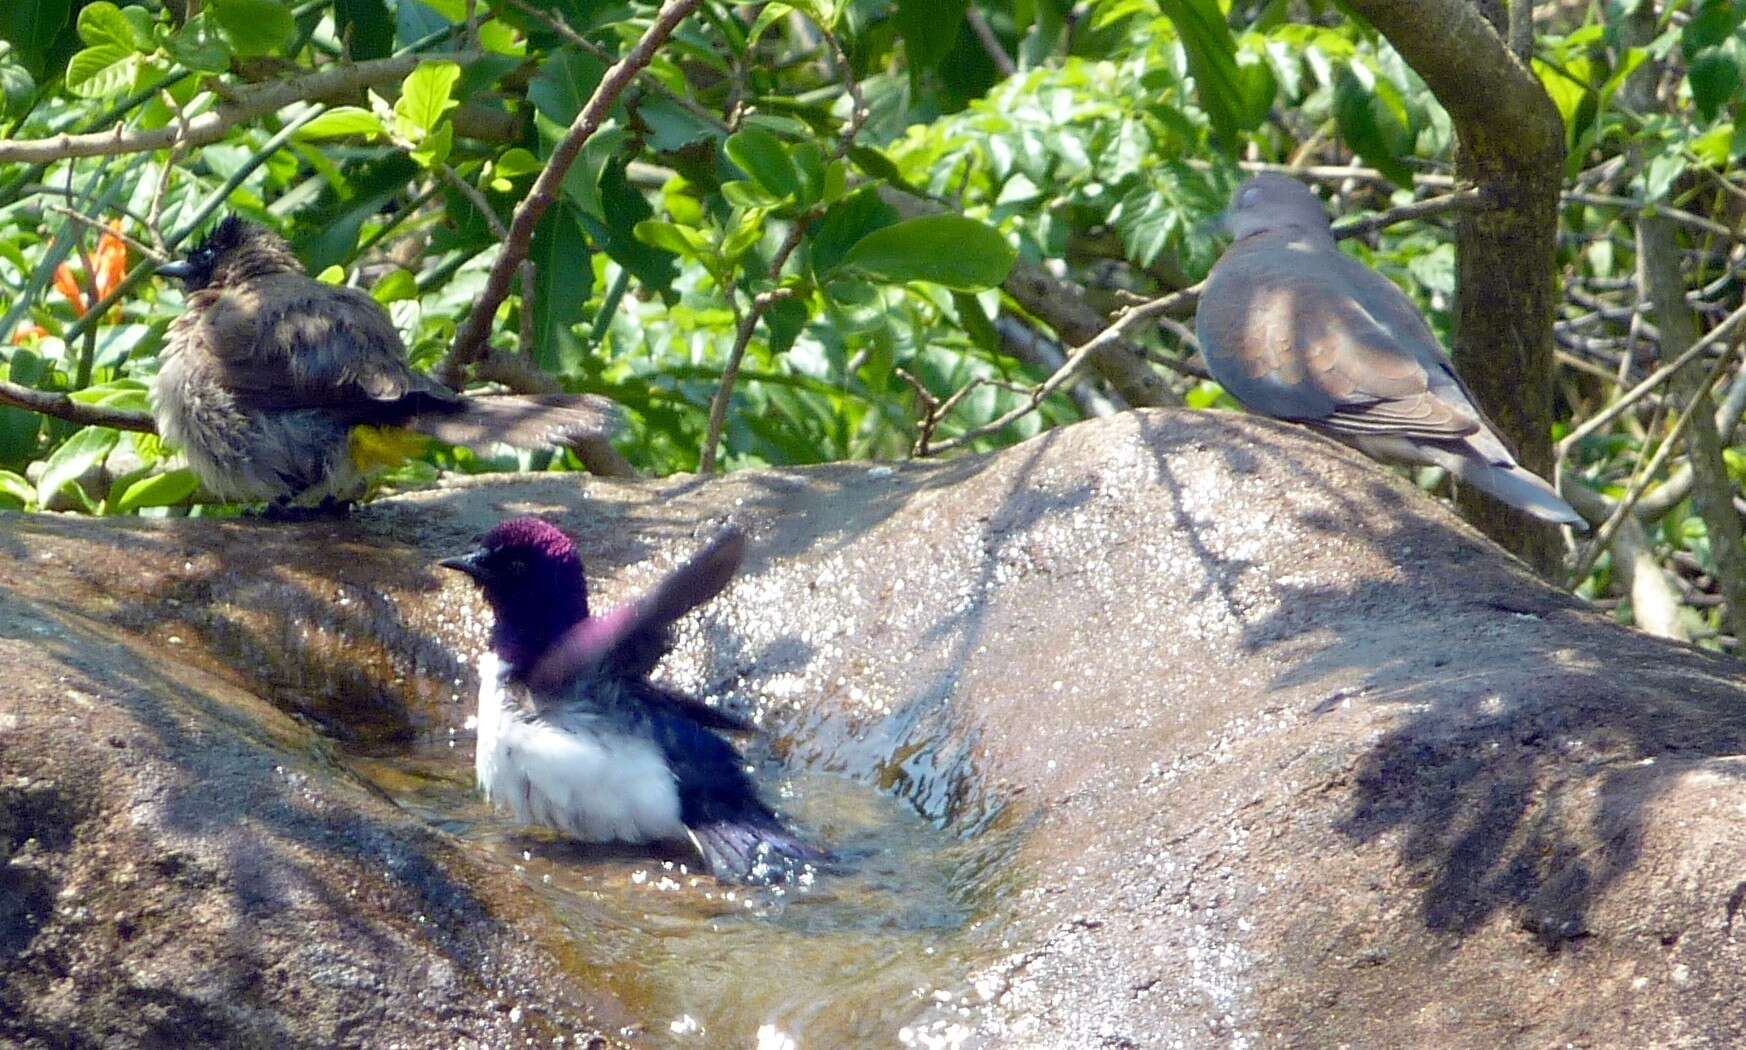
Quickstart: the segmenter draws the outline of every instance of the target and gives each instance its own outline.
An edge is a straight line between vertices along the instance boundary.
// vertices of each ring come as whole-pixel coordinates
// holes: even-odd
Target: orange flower
[[[93,301],[101,300],[120,284],[126,272],[128,255],[127,243],[119,236],[122,227],[120,219],[112,221],[100,240],[91,264],[95,271],[92,282]],[[53,285],[71,303],[76,316],[82,317],[88,309],[85,297],[73,270],[68,263],[64,262],[57,267],[53,277]]]
[[[100,239],[94,262],[96,269],[95,293],[98,299],[105,297],[121,283],[127,269],[128,249],[126,242],[119,236],[122,227],[121,220],[117,219],[109,223],[109,230]]]
[[[86,304],[82,291],[69,263],[63,262],[56,268],[53,278],[53,285],[72,305],[76,316],[82,317],[86,312]]]

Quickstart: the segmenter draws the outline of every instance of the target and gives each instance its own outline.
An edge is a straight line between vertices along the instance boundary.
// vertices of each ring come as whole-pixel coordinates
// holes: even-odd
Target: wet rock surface
[[[1055,431],[999,455],[940,463],[753,472],[718,480],[472,479],[379,503],[340,525],[8,519],[0,530],[0,585],[10,592],[0,660],[27,688],[0,699],[0,817],[9,847],[0,936],[11,1038],[62,1045],[146,978],[292,1042],[439,1045],[513,999],[530,1015],[646,1022],[660,1004],[616,1005],[581,975],[587,929],[521,942],[514,921],[540,903],[468,849],[361,788],[351,757],[442,744],[467,715],[485,619],[469,589],[428,567],[507,514],[543,513],[577,535],[603,604],[640,590],[730,518],[751,533],[747,570],[721,598],[685,624],[667,678],[758,717],[788,767],[840,775],[905,803],[963,843],[950,880],[964,918],[948,936],[958,980],[917,996],[896,1039],[917,1046],[1735,1046],[1746,1028],[1735,927],[1746,895],[1746,686],[1735,663],[1626,631],[1546,586],[1431,503],[1355,456],[1283,425],[1219,415],[1144,411]],[[158,899],[176,922],[136,920],[127,942],[114,915]],[[637,1028],[636,1042],[703,1045],[663,1022]],[[322,728],[336,746],[248,698],[252,692]],[[162,851],[188,853],[192,875],[151,866]],[[352,956],[300,959],[325,935]],[[457,992],[415,976],[440,961]],[[116,1040],[150,1044],[156,1029],[114,1029]]]
[[[0,657],[7,683],[0,716],[0,1045],[29,1047],[192,1046],[257,1047],[500,1046],[528,1030],[588,1038],[602,1013],[573,992],[560,969],[499,914],[499,901],[452,846],[357,783],[313,732],[257,699],[73,615],[12,595],[0,607]]]

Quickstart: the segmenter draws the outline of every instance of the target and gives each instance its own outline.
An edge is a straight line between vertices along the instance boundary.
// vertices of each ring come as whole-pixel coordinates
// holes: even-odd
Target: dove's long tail
[[[1517,464],[1504,465],[1475,463],[1459,474],[1461,479],[1504,502],[1542,520],[1571,526],[1579,531],[1587,531],[1588,524],[1570,505],[1561,498],[1549,483]]]

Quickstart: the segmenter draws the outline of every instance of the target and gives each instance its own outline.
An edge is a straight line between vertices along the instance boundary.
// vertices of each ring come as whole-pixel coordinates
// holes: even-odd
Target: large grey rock
[[[440,738],[461,721],[484,621],[472,595],[426,568],[505,514],[543,512],[578,534],[605,603],[642,588],[729,516],[752,533],[745,575],[688,627],[665,673],[677,682],[749,705],[792,765],[834,770],[901,798],[969,841],[953,887],[969,918],[946,939],[961,980],[915,1002],[901,1034],[914,1046],[1737,1046],[1746,1036],[1735,918],[1745,897],[1746,689],[1734,663],[1620,628],[1542,583],[1432,503],[1352,454],[1288,426],[1218,415],[1144,411],[1055,431],[999,455],[940,463],[756,472],[715,480],[474,479],[377,504],[352,523],[308,526],[13,519],[0,584],[150,641],[160,658],[211,668],[361,744]],[[7,927],[28,958],[49,938],[90,951],[101,932],[55,920]],[[400,823],[398,833],[465,870],[468,852]],[[668,1039],[660,1003],[638,1004],[646,1041]],[[493,900],[478,895],[464,927],[497,929]],[[299,1014],[267,1000],[263,1015],[305,1039]],[[268,819],[232,829],[239,841],[271,841]],[[37,728],[23,752],[75,745]],[[723,1025],[717,1045],[749,1045],[751,1033]],[[0,707],[28,729],[38,717],[7,698]],[[527,945],[535,971],[563,945]],[[351,790],[312,763],[322,790]],[[460,954],[455,980],[473,980],[472,956]]]
[[[503,896],[450,843],[354,782],[320,738],[262,701],[176,662],[159,658],[68,611],[11,596],[0,607],[0,660],[7,686],[0,698],[0,1045],[28,1047],[410,1047],[501,1046],[526,1034],[590,1038],[608,1003],[586,1004],[550,957],[497,915]]]

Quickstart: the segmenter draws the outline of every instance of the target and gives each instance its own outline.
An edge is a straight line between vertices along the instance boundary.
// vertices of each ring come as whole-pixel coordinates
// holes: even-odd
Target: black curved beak
[[[155,272],[160,276],[181,280],[186,280],[194,274],[192,263],[185,261],[170,262],[158,267]]]
[[[471,551],[464,555],[442,559],[436,563],[440,567],[462,572],[476,580],[482,581],[487,578],[488,573],[480,563],[482,555],[480,551]]]

